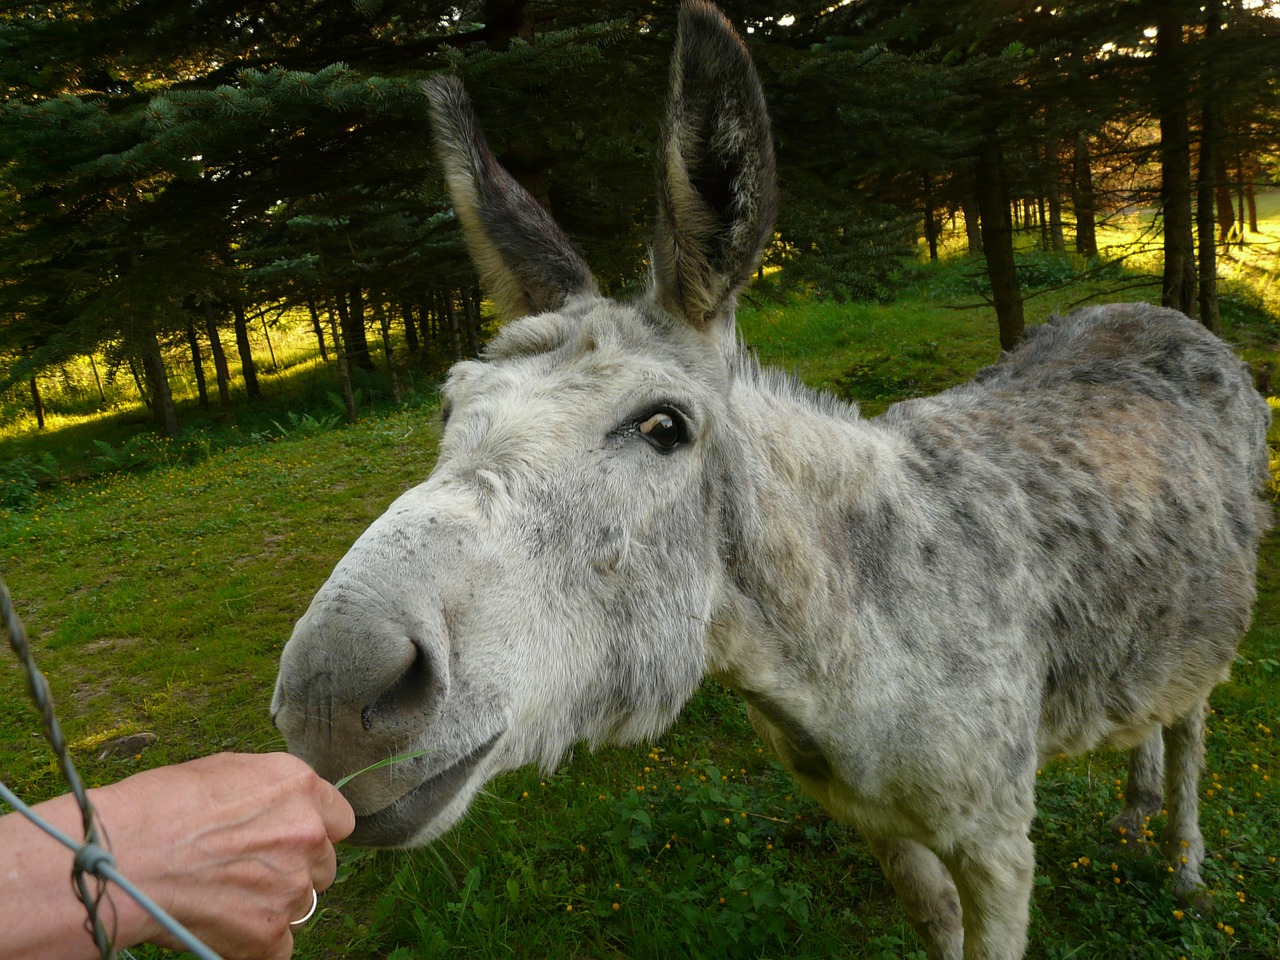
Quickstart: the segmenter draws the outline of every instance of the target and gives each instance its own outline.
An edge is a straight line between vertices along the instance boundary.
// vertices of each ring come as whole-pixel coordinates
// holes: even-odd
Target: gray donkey
[[[1253,606],[1269,411],[1230,349],[1183,315],[1141,304],[1092,308],[1049,322],[971,384],[894,406],[876,420],[755,364],[735,339],[735,302],[771,237],[777,197],[769,121],[758,80],[744,45],[713,6],[685,4],[673,61],[649,291],[632,302],[607,301],[560,228],[493,158],[459,83],[446,77],[429,84],[441,160],[475,263],[506,324],[481,360],[454,365],[443,392],[444,431],[436,468],[360,537],[317,594],[284,651],[272,711],[291,749],[331,779],[410,750],[422,756],[354,780],[344,789],[358,815],[354,842],[379,846],[424,845],[454,824],[490,777],[529,762],[552,769],[575,743],[633,742],[662,732],[708,673],[739,692],[764,743],[832,815],[866,835],[933,958],[1020,958],[1024,950],[1035,859],[1029,835],[1040,759],[1102,745],[1135,749],[1129,803],[1118,822],[1136,825],[1164,793],[1176,893],[1194,895],[1204,850],[1196,814],[1207,693],[1225,678]]]

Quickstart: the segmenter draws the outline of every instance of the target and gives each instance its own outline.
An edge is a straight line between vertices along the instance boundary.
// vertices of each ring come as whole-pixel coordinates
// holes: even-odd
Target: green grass
[[[0,567],[29,626],[82,772],[91,784],[222,749],[265,750],[282,746],[266,715],[277,658],[295,619],[351,541],[398,493],[430,472],[437,435],[431,404],[373,408],[354,426],[327,422],[329,383],[321,379],[292,391],[283,383],[250,422],[206,426],[206,440],[162,442],[122,430],[109,441],[118,453],[134,443],[152,450],[138,469],[38,488],[22,509],[0,510]],[[466,821],[430,849],[409,853],[342,850],[339,883],[322,898],[319,919],[299,935],[298,958],[411,958],[918,957],[920,946],[877,867],[853,832],[831,821],[762,753],[736,698],[709,682],[673,729],[655,743],[578,755],[556,774],[519,771],[492,782]],[[1280,730],[1280,537],[1265,543],[1257,613],[1232,679],[1215,694],[1201,821],[1212,850],[1205,871],[1215,900],[1212,915],[1176,914],[1159,859],[1139,837],[1118,851],[1105,824],[1115,811],[1124,758],[1105,754],[1052,763],[1042,772],[1031,956],[1047,958],[1280,958],[1280,764],[1273,730]],[[893,399],[956,384],[996,357],[994,320],[980,302],[973,266],[957,262],[922,270],[900,300],[879,306],[796,303],[743,310],[743,334],[766,362],[786,364],[810,383],[858,400],[872,413]],[[0,753],[5,781],[32,802],[62,790],[11,658],[0,658]],[[61,444],[60,470],[75,477],[100,470],[88,432],[72,440],[23,434],[0,440],[0,460],[19,447],[29,457]],[[1275,360],[1276,328],[1243,293],[1229,333],[1259,360]],[[104,741],[147,729],[160,737],[142,756],[95,759]],[[1047,289],[1028,303],[1033,320],[1101,288]],[[304,413],[316,427],[297,430]]]

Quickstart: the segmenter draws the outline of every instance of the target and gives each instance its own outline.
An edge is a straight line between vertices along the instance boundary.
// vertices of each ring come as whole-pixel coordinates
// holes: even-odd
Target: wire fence
[[[114,923],[109,925],[103,918],[103,904],[111,905],[113,918],[115,913],[108,884],[114,884],[132,898],[187,950],[202,960],[221,960],[216,954],[155,903],[117,870],[105,829],[98,821],[86,790],[71,758],[68,746],[56,716],[48,682],[37,666],[22,622],[14,610],[8,587],[0,579],[0,612],[9,636],[10,645],[16,654],[26,678],[28,690],[40,714],[43,733],[54,753],[62,774],[80,811],[84,839],[76,840],[54,827],[0,782],[0,800],[74,852],[71,880],[76,895],[86,909],[86,930],[103,960],[133,960],[129,951],[116,948]]]

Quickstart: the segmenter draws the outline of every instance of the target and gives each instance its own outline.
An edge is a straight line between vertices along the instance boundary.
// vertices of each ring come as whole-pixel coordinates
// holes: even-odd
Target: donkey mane
[[[741,341],[732,359],[732,371],[736,381],[748,385],[757,390],[809,411],[818,416],[839,421],[862,421],[861,411],[856,403],[841,399],[829,392],[809,387],[797,376],[777,367],[762,366],[756,352]]]

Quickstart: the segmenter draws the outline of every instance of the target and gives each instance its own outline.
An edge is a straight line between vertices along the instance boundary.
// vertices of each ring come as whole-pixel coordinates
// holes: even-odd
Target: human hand
[[[277,960],[291,956],[294,934],[289,922],[305,915],[312,905],[312,891],[323,891],[332,884],[336,870],[334,845],[354,829],[354,814],[344,798],[302,761],[285,753],[269,754],[221,754],[143,772],[93,792],[122,872],[225,960]],[[181,947],[150,918],[144,918],[144,940],[175,948]],[[127,896],[116,895],[116,903],[123,913]]]

